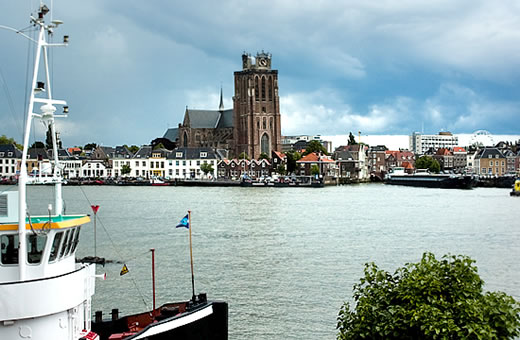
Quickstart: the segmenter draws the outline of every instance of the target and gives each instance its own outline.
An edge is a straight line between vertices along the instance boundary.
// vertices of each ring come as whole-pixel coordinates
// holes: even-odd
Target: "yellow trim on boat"
[[[67,216],[51,217],[51,223],[50,228],[48,222],[49,218],[44,216],[35,217],[31,217],[33,230],[34,229],[38,230],[42,229],[62,229],[81,225],[90,222],[90,217],[87,215],[80,215],[76,216]],[[0,231],[5,231],[18,230],[18,224],[7,223],[9,224],[0,224]],[[28,222],[26,225],[26,229],[29,230],[32,228]]]

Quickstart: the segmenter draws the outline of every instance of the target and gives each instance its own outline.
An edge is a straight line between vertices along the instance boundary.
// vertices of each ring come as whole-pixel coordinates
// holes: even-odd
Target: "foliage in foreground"
[[[366,264],[363,278],[354,287],[355,309],[346,303],[342,306],[338,316],[338,340],[347,339],[511,339],[520,335],[520,304],[511,297],[501,292],[483,292],[483,284],[473,260],[465,256],[443,256],[442,260],[437,260],[433,254],[425,253],[419,263],[407,264],[392,275],[378,268],[374,263]]]

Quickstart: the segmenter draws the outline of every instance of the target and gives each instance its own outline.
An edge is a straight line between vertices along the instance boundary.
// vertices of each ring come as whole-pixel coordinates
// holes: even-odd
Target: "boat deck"
[[[90,222],[90,217],[87,215],[60,215],[58,216],[31,216],[30,220],[29,222],[29,218],[26,218],[26,229],[31,229],[31,224],[33,229],[41,229],[45,228],[56,229],[60,229],[67,228],[84,224]],[[18,222],[13,221],[9,222],[0,223],[0,231],[14,230],[18,230]],[[50,227],[49,224],[49,219],[50,221]]]

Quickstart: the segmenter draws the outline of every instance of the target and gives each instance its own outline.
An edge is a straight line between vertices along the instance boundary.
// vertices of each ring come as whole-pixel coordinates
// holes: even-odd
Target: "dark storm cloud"
[[[185,108],[217,108],[219,85],[223,85],[226,107],[232,107],[233,72],[240,69],[240,56],[243,51],[254,53],[264,50],[273,54],[273,67],[279,70],[283,134],[307,133],[332,135],[361,130],[373,134],[408,134],[423,127],[430,134],[446,128],[458,133],[468,133],[480,128],[497,133],[519,134],[517,119],[520,109],[517,93],[520,65],[520,8],[516,1],[343,1],[277,1],[273,3],[233,1],[62,1],[54,0],[53,16],[66,22],[55,35],[70,34],[71,46],[53,51],[55,95],[69,100],[72,116],[65,122],[59,122],[65,144],[84,144],[92,141],[105,144],[142,144],[162,135],[167,128],[181,122]],[[0,41],[4,47],[0,67],[5,77],[18,115],[22,116],[24,95],[27,42],[14,34],[1,30]],[[12,1],[3,4],[3,15],[0,24],[21,28],[28,25],[28,9],[37,7],[38,1]],[[0,133],[20,138],[9,108],[6,89],[0,91],[0,114],[3,122]]]

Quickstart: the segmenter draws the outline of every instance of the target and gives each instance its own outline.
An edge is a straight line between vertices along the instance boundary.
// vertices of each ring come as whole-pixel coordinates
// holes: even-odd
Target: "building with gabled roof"
[[[454,147],[452,151],[453,157],[453,171],[457,173],[462,173],[467,171],[467,166],[468,154],[465,148],[456,146],[457,147]]]
[[[114,147],[104,146],[99,146],[91,153],[90,158],[93,160],[102,160],[107,161],[113,159],[128,159],[132,158],[132,152],[125,146],[118,146]]]
[[[515,163],[517,156],[512,150],[507,150],[507,149],[502,152],[506,159],[506,172],[509,174],[514,174],[516,171],[515,167]]]
[[[506,168],[506,158],[498,148],[490,148],[486,147],[477,151],[474,162],[475,172],[480,175],[495,176],[502,176],[507,173]]]
[[[413,152],[409,151],[404,151],[400,150],[398,151],[392,150],[388,150],[385,152],[387,156],[386,157],[387,169],[389,170],[395,167],[402,167],[404,162],[406,161],[412,163],[415,167],[415,155]]]
[[[217,177],[217,168],[218,156],[212,148],[206,147],[201,147],[199,148],[179,148],[172,151],[167,155],[166,164],[166,178],[173,179],[202,179],[204,178],[213,179]],[[204,164],[208,164],[212,166],[213,170],[206,175],[200,167]]]
[[[207,147],[223,149],[229,149],[234,147],[233,140],[233,131],[234,127],[233,120],[233,109],[225,109],[223,102],[223,94],[221,88],[220,99],[220,104],[218,110],[202,110],[186,108],[184,116],[183,123],[179,125],[177,129],[168,129],[164,136],[173,142],[177,141],[179,146],[185,148],[194,148]]]
[[[287,169],[287,155],[281,152],[272,150],[271,157],[273,171],[279,172],[278,171],[279,167],[282,166],[285,172]]]
[[[9,144],[5,145],[0,145],[0,177],[11,177],[15,176],[19,172],[22,155],[22,151],[21,151],[13,144]]]
[[[434,160],[435,159],[439,162],[440,168],[443,171],[453,171],[454,167],[454,157],[452,151],[447,148],[438,148],[433,156]]]
[[[333,154],[333,158],[336,162],[338,169],[338,177],[341,178],[357,179],[359,175],[359,161],[355,159],[351,152],[349,150],[341,149],[337,149]]]
[[[311,170],[313,165],[317,165],[319,169],[320,176],[324,177],[327,176],[332,177],[336,175],[336,164],[334,160],[329,156],[314,152],[303,156],[300,160],[296,161],[296,167],[295,171],[298,175],[309,176],[313,174]]]

